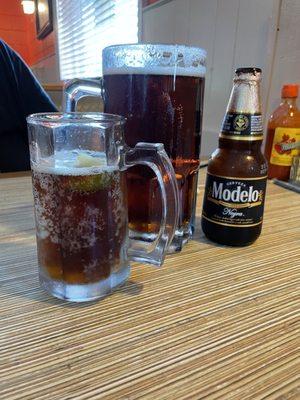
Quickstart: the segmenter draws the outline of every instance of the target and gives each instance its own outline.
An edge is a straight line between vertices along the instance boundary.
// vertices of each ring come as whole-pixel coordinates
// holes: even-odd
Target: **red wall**
[[[0,0],[0,38],[6,42],[15,50],[16,50],[29,65],[33,65],[47,57],[55,54],[55,35],[52,31],[44,40],[37,40],[36,36],[35,15],[25,15],[20,0]]]
[[[0,0],[0,37],[6,42],[24,58],[26,62],[30,62],[30,57],[29,53],[27,35],[26,17],[24,13],[22,8],[21,1],[15,0]]]

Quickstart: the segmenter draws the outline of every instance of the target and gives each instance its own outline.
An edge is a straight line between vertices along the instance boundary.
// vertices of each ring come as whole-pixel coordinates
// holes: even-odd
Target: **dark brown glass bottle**
[[[251,244],[259,237],[262,228],[267,172],[267,163],[261,151],[263,136],[261,110],[260,91],[261,69],[252,67],[237,69],[231,94],[219,138],[219,147],[212,155],[208,165],[205,191],[203,203],[202,222],[202,230],[208,238],[221,244],[236,246],[243,246]]]

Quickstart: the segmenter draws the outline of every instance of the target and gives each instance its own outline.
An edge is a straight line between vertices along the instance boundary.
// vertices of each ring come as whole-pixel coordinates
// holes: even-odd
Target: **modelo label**
[[[223,177],[212,175],[208,173],[207,175],[203,206],[203,218],[217,224],[236,227],[249,227],[261,224],[263,219],[266,182],[267,176],[249,179],[230,177]]]
[[[230,136],[244,137],[246,136],[257,137],[261,138],[263,134],[262,122],[262,118],[261,114],[239,113],[227,112],[225,115],[222,126],[221,135],[225,137]]]

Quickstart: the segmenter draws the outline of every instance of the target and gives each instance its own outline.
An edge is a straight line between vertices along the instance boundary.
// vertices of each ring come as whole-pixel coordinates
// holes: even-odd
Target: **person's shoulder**
[[[0,48],[3,49],[9,49],[10,47],[9,46],[4,40],[0,39]]]
[[[11,48],[6,42],[1,39],[0,40],[0,53],[4,55],[5,53],[6,57],[8,54],[9,56],[13,55],[14,52]]]
[[[16,66],[20,66],[22,62],[21,58],[6,42],[1,39],[0,40],[0,68],[2,65],[4,69],[5,66],[9,68],[9,70],[13,70]]]

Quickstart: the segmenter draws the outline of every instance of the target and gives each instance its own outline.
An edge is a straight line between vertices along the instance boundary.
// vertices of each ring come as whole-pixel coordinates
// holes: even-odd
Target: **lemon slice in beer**
[[[106,165],[104,157],[94,157],[88,154],[84,153],[79,153],[76,160],[75,165],[75,167],[79,168],[86,167],[95,167],[102,166]]]
[[[82,192],[95,192],[102,189],[107,188],[111,183],[112,176],[114,173],[114,171],[110,171],[100,168],[99,171],[91,170],[86,172],[86,174],[80,174],[72,176],[70,183],[71,190]],[[103,157],[95,157],[85,153],[79,153],[75,162],[75,167],[79,169],[82,168],[104,167],[106,166],[106,159]]]

